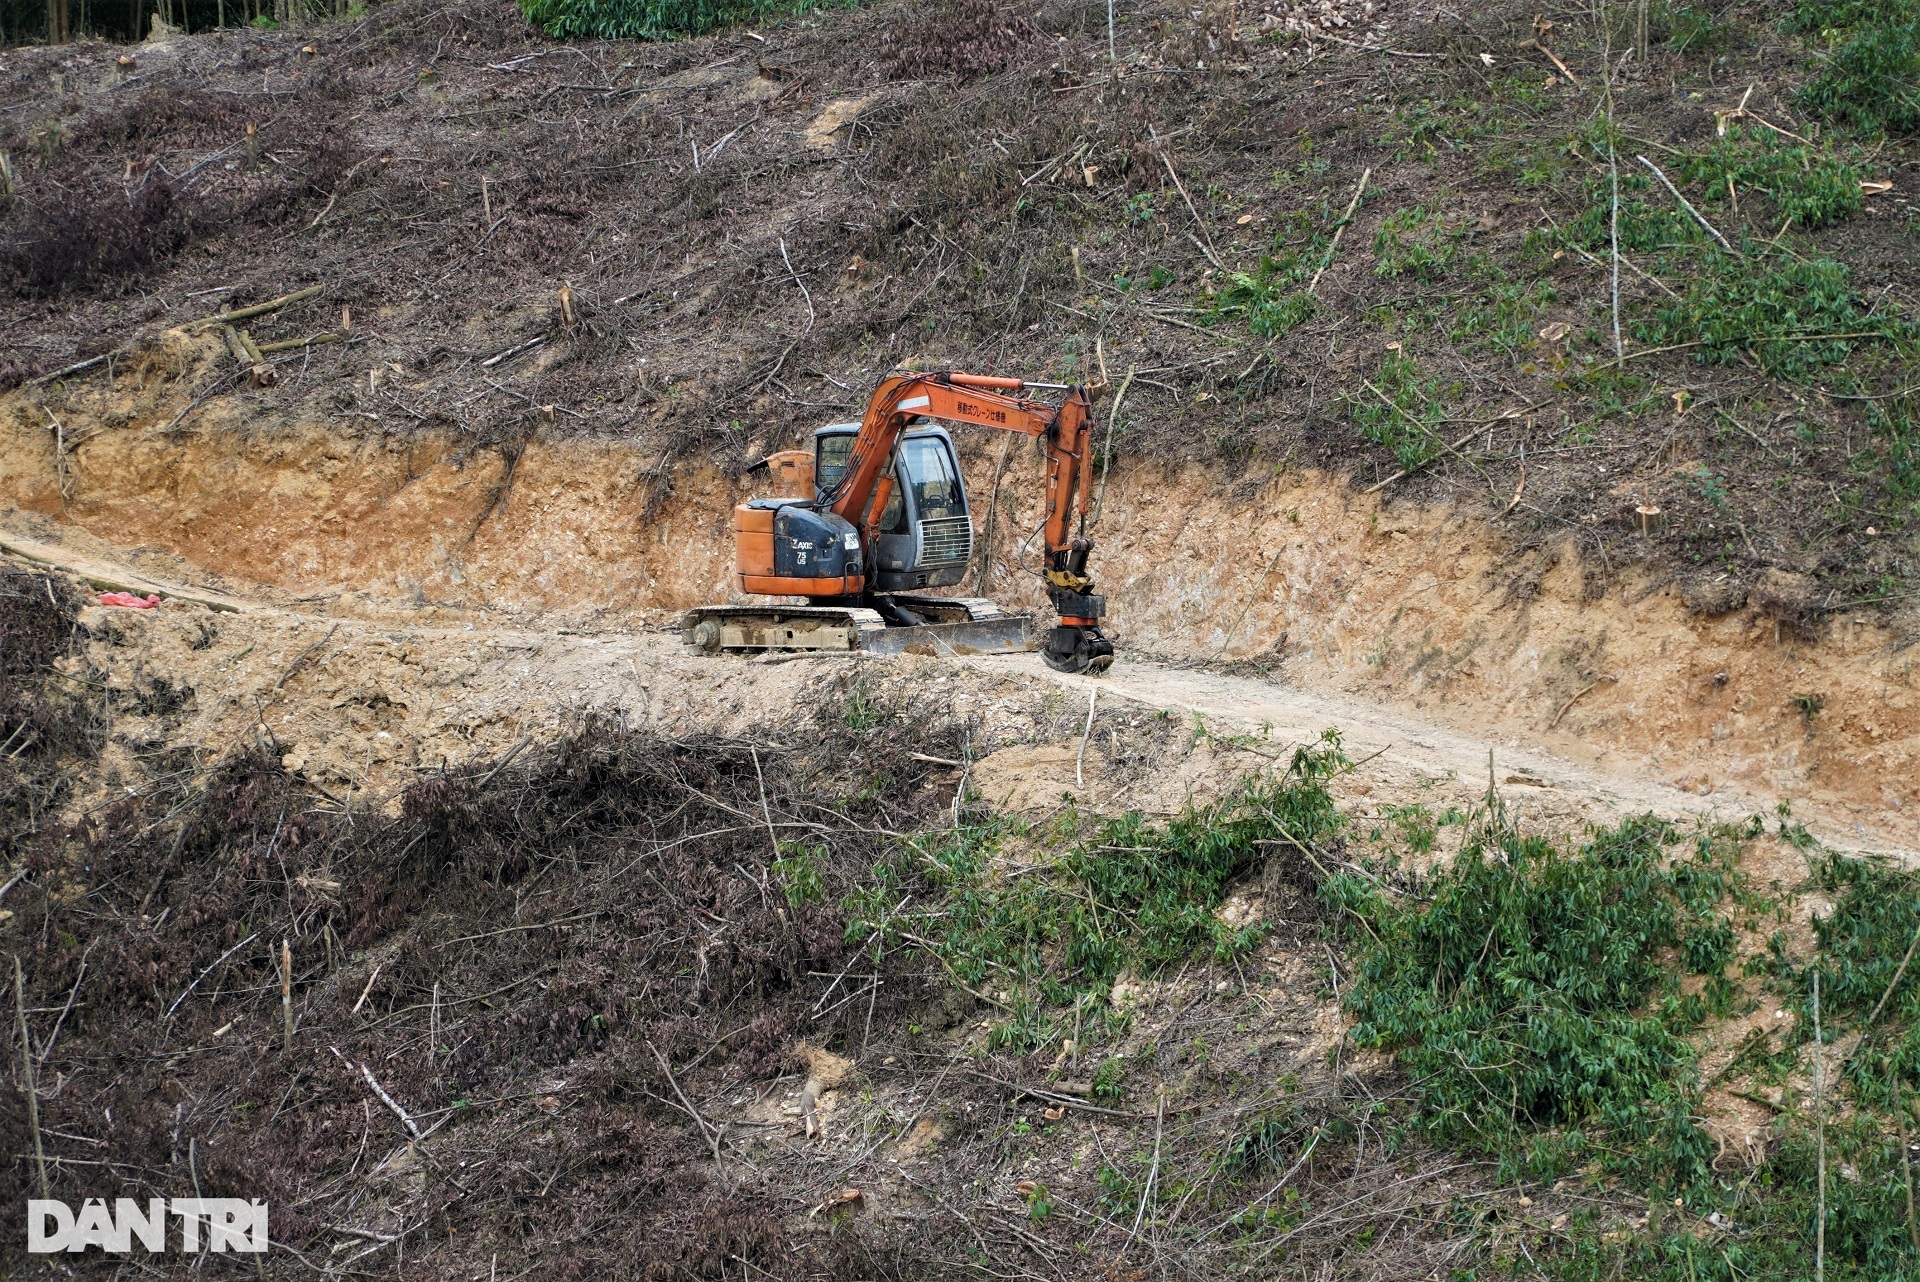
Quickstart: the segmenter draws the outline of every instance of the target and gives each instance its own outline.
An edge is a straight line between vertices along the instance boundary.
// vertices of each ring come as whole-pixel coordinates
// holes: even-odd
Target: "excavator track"
[[[861,607],[823,606],[706,606],[689,611],[682,621],[683,640],[694,648],[709,653],[767,650],[858,651],[879,654],[909,653],[939,656],[1024,652],[1030,648],[1031,617],[1007,614],[990,600],[896,595],[890,599],[907,615],[927,620],[919,625],[891,626],[878,610]]]

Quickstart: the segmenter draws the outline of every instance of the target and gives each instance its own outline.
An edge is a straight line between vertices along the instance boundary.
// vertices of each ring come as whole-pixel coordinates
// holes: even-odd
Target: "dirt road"
[[[1309,741],[1327,727],[1338,730],[1355,759],[1374,756],[1421,775],[1454,777],[1484,787],[1490,764],[1501,791],[1526,796],[1550,788],[1590,809],[1596,821],[1608,815],[1648,811],[1678,820],[1743,818],[1756,810],[1770,812],[1781,798],[1757,795],[1736,785],[1721,784],[1706,794],[1692,793],[1641,774],[1598,771],[1573,763],[1515,737],[1494,738],[1389,711],[1359,699],[1346,699],[1269,682],[1133,660],[1120,662],[1103,678],[1069,676],[1046,669],[1034,656],[992,656],[959,660],[968,666],[1018,679],[1043,678],[1075,690],[1101,689],[1101,695],[1194,714],[1232,732],[1262,731],[1280,741]],[[1864,818],[1798,802],[1794,812],[1823,843],[1920,861],[1920,841],[1901,840],[1893,814]]]
[[[280,590],[245,585],[151,553],[126,554],[79,532],[47,527],[4,534],[6,552],[61,566],[98,584],[152,589],[201,602],[151,618],[116,610],[125,630],[142,634],[130,657],[134,669],[163,671],[203,692],[188,722],[151,730],[209,745],[233,744],[265,724],[321,786],[352,791],[372,803],[425,764],[485,755],[555,728],[593,708],[668,727],[698,724],[738,734],[789,719],[810,685],[858,664],[883,684],[914,683],[937,691],[945,706],[978,716],[998,742],[1073,740],[1083,725],[1088,694],[1097,688],[1109,721],[1128,703],[1139,711],[1168,712],[1221,745],[1248,738],[1275,748],[1338,729],[1355,759],[1373,757],[1367,775],[1393,795],[1464,797],[1483,790],[1490,770],[1503,795],[1542,816],[1599,822],[1646,809],[1683,822],[1770,812],[1780,799],[1724,783],[1701,795],[1671,785],[1645,770],[1599,769],[1573,762],[1513,735],[1498,737],[1386,709],[1377,702],[1127,657],[1100,679],[1055,674],[1034,655],[887,660],[831,655],[709,658],[685,652],[672,629],[585,633],[541,627],[540,621],[374,600],[299,602]],[[1795,815],[1827,844],[1920,860],[1920,841],[1899,811],[1855,813],[1795,798]],[[1066,757],[1063,783],[1073,784],[1072,761]]]

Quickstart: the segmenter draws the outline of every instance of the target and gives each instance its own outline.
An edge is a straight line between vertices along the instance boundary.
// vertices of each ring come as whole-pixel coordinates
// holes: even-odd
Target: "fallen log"
[[[315,285],[307,288],[272,299],[266,302],[220,314],[194,323],[203,326],[207,325],[230,324],[270,313],[297,302],[311,298],[322,292],[324,285]]]
[[[34,386],[46,384],[74,374],[83,372],[106,362],[115,356],[123,353],[129,349],[121,348],[112,352],[106,353],[74,363],[52,372],[37,376],[27,381],[27,386]]]
[[[322,333],[307,338],[280,340],[258,345],[257,350],[264,355],[333,343],[341,341],[341,335],[334,333]]]

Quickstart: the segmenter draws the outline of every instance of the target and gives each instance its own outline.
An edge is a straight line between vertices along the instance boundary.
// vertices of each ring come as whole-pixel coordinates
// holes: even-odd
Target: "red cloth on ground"
[[[161,598],[157,595],[150,595],[143,598],[126,592],[106,592],[99,595],[98,599],[101,605],[123,607],[137,609],[156,609],[161,603]]]

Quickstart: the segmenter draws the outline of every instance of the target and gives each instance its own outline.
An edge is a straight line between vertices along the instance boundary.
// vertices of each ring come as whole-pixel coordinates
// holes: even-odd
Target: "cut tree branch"
[[[1320,278],[1333,264],[1341,240],[1362,198],[1371,175],[1371,167],[1366,167],[1350,201],[1337,225],[1324,262],[1315,273],[1306,291],[1309,296],[1314,295]]]
[[[314,285],[302,290],[275,298],[263,303],[217,315],[194,323],[198,325],[230,324],[273,312],[292,304],[315,296],[322,292],[324,285]]]
[[[677,1082],[665,1057],[649,1039],[647,1044],[672,1090],[682,1106],[700,1129],[709,1146],[716,1164],[716,1169],[723,1187],[731,1187],[727,1177],[718,1140],[714,1129],[689,1101]]]
[[[1699,225],[1703,229],[1729,253],[1737,253],[1730,244],[1679,191],[1659,167],[1642,155],[1636,155],[1636,160],[1650,170],[1681,206]]]

